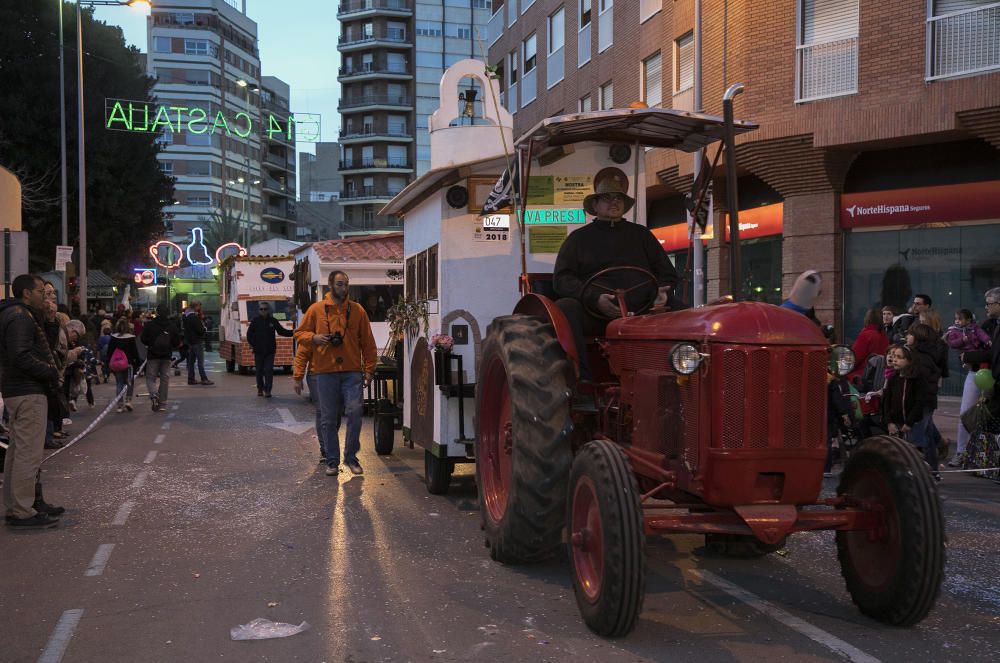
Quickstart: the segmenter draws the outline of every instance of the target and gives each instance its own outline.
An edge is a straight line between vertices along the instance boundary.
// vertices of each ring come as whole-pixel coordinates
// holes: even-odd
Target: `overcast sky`
[[[339,58],[336,46],[339,27],[336,17],[337,2],[332,0],[247,0],[247,15],[257,23],[262,75],[276,76],[289,84],[291,91],[291,111],[298,113],[319,113],[322,117],[323,141],[336,141],[340,118],[336,111],[340,85],[336,81]],[[125,7],[96,7],[97,19],[122,27],[127,43],[147,53],[146,13]],[[298,143],[298,152],[313,152],[311,145]]]

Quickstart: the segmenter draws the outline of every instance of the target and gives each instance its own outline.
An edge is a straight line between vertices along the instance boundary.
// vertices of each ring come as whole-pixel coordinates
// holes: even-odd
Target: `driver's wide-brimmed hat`
[[[625,199],[625,206],[623,214],[628,212],[635,204],[635,199],[628,195],[629,183],[628,178],[622,170],[615,167],[607,167],[600,170],[594,177],[594,193],[587,196],[583,202],[583,207],[586,213],[596,216],[595,204],[599,195],[607,193],[617,193],[623,195]]]

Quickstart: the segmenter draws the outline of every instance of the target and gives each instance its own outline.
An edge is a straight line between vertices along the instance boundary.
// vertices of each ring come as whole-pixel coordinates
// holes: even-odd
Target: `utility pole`
[[[705,268],[705,253],[701,235],[701,230],[693,213],[688,212],[688,222],[690,231],[693,273],[693,298],[692,303],[694,307],[703,306],[706,300],[704,284]],[[694,51],[693,108],[695,112],[702,112],[702,0],[695,0],[695,25],[693,33]],[[704,157],[704,150],[700,149],[694,153],[693,182],[698,183]],[[711,210],[710,200],[706,197],[706,202]],[[696,197],[698,192],[693,191],[692,195]],[[693,210],[696,215],[698,210]]]
[[[78,1],[76,14],[77,22],[78,125],[78,146],[79,180],[78,184],[79,208],[79,258],[78,289],[80,305],[80,315],[87,316],[88,275],[87,271],[86,192],[84,119],[84,87],[83,64],[82,21],[82,7]]]

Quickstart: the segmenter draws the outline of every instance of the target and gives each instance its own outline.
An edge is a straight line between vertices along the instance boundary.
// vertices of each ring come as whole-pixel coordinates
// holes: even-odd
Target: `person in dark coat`
[[[183,329],[184,341],[187,347],[188,384],[214,385],[213,381],[209,380],[204,367],[204,354],[205,348],[204,344],[207,332],[202,319],[202,306],[200,301],[194,300],[183,316]],[[200,377],[200,383],[195,381],[195,366],[196,362]]]
[[[126,369],[113,371],[115,376],[116,384],[116,395],[127,389],[124,399],[119,402],[117,412],[133,410],[132,400],[134,391],[134,377],[141,363],[138,351],[137,340],[132,331],[132,326],[127,319],[123,317],[116,322],[114,333],[109,337],[107,348],[108,364],[117,350],[121,350],[128,362]]]
[[[994,379],[1000,384],[1000,287],[995,287],[985,293],[985,306],[987,310],[988,318],[982,325],[983,330],[988,334],[991,340],[991,349],[962,353],[961,358],[962,362],[976,367],[986,365],[991,369]],[[1000,388],[994,388],[992,397],[988,402],[990,411],[996,416],[1000,416]]]
[[[940,350],[938,344],[940,339],[931,327],[918,322],[907,329],[907,346],[912,352],[915,374],[924,381],[925,391],[923,418],[912,429],[911,440],[914,445],[921,449],[934,477],[939,480],[938,454],[933,425],[933,414],[938,405],[938,393],[942,375]]]
[[[258,315],[251,321],[247,333],[247,340],[253,350],[255,358],[255,370],[257,389],[257,395],[270,398],[273,384],[273,370],[276,351],[276,334],[286,337],[292,337],[294,332],[285,328],[272,316],[269,303],[261,301],[258,307]]]
[[[165,304],[161,304],[157,306],[157,316],[144,324],[140,340],[147,349],[147,362],[145,371],[147,386],[151,401],[152,411],[165,411],[168,397],[170,364],[173,349],[180,345],[180,334],[177,323],[169,317],[169,307]]]
[[[608,321],[620,317],[617,299],[603,288],[626,288],[641,284],[644,278],[639,273],[617,272],[601,280],[601,288],[583,289],[583,285],[592,276],[605,268],[631,266],[647,269],[655,276],[657,290],[654,306],[668,305],[673,309],[682,308],[683,304],[671,295],[679,277],[658,241],[648,228],[626,221],[623,217],[636,203],[627,193],[629,186],[627,175],[618,168],[611,167],[600,170],[594,177],[594,193],[587,196],[583,203],[584,210],[595,217],[593,222],[569,234],[559,251],[554,267],[553,286],[559,298],[556,303],[570,324],[581,361],[581,379],[592,379],[585,349],[584,335],[604,335]],[[652,294],[651,289],[642,288],[633,292],[626,303],[632,309],[647,303]]]
[[[905,346],[897,345],[889,349],[894,371],[887,381],[884,389],[881,403],[883,420],[890,434],[905,436],[924,418],[924,405],[926,398],[926,390],[925,381],[917,375],[916,368],[913,362],[913,352]]]

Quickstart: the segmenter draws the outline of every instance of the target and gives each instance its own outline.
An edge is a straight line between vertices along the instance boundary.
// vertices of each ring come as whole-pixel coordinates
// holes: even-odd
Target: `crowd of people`
[[[939,405],[939,390],[944,379],[949,377],[949,352],[956,352],[964,374],[960,414],[981,405],[995,416],[1000,416],[1000,395],[993,393],[983,394],[976,384],[975,373],[988,368],[996,378],[1000,378],[1000,287],[985,292],[986,319],[981,326],[972,311],[964,308],[954,311],[953,324],[944,329],[940,314],[933,307],[932,297],[925,294],[915,295],[909,311],[897,312],[890,307],[872,308],[866,315],[863,326],[852,347],[858,363],[848,378],[863,395],[862,410],[865,419],[855,423],[864,429],[864,435],[881,430],[904,437],[920,449],[935,478],[940,479],[940,462],[950,447],[949,441],[937,428],[933,416]],[[956,451],[948,461],[949,467],[963,467],[971,463],[968,454],[970,438],[983,431],[971,430],[960,420],[956,432]]]
[[[81,397],[92,407],[95,403],[92,386],[115,377],[117,413],[133,412],[134,379],[144,370],[153,412],[166,411],[170,371],[175,369],[174,354],[187,360],[188,384],[213,385],[203,368],[207,331],[200,302],[192,301],[180,320],[171,317],[168,305],[160,304],[154,313],[130,311],[121,305],[112,315],[101,309],[92,315],[71,318],[65,305],[58,304],[55,286],[34,275],[25,274],[13,279],[12,297],[0,303],[0,409],[4,411],[3,436],[8,444],[4,458],[4,483],[5,523],[13,528],[46,528],[56,525],[65,508],[46,503],[36,485],[43,449],[61,449],[72,421],[70,415],[81,407]],[[201,381],[194,379],[196,367]]]

